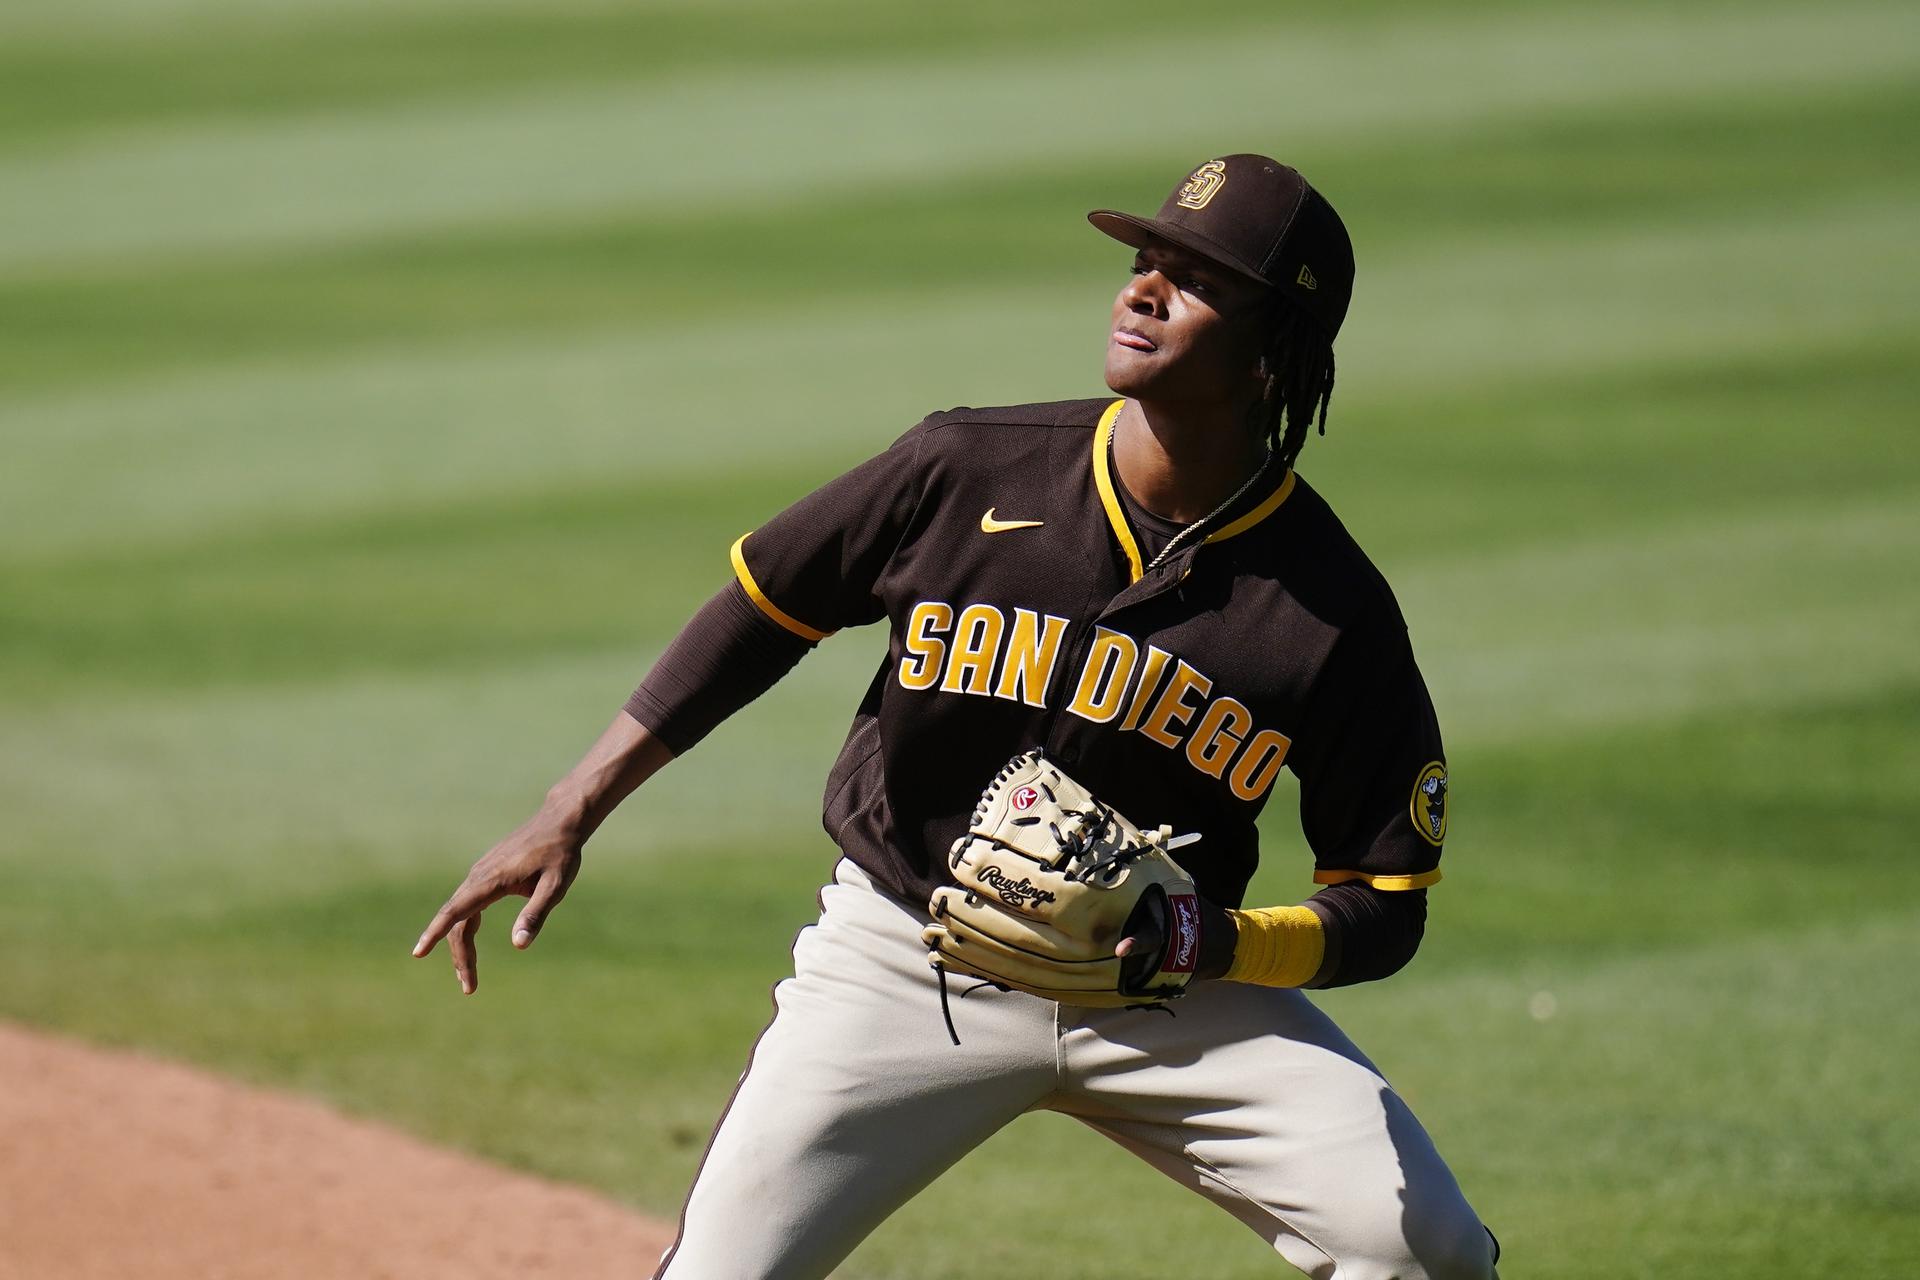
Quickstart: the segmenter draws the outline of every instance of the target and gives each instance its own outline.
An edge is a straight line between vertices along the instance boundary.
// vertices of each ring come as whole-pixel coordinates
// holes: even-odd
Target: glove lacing
[[[950,1012],[947,972],[944,966],[936,962],[932,966],[938,976],[942,1013],[951,1042],[956,1048],[961,1044]],[[1003,992],[1012,990],[1001,984],[983,979],[960,993],[958,998],[963,999],[974,992],[986,987],[993,987]]]
[[[1092,809],[1065,808],[1045,779],[1036,779],[1035,784],[1067,824],[1065,831],[1054,819],[1031,816],[1013,819],[1011,825],[1024,826],[1046,821],[1060,851],[1049,867],[1079,881],[1113,881],[1132,862],[1152,852],[1168,852],[1200,840],[1198,832],[1174,836],[1169,825],[1141,834],[1138,842],[1121,843],[1113,839],[1117,815],[1112,808],[1094,797]],[[1005,843],[976,830],[983,826],[1000,787],[1018,770],[1045,759],[1045,752],[1037,750],[1012,757],[983,792],[968,825],[972,836]],[[938,976],[942,1014],[952,1045],[961,1045],[951,1014],[946,967],[935,962],[932,966]],[[959,999],[990,985],[1004,993],[1012,989],[991,980],[983,980],[961,992]],[[1127,1008],[1159,1009],[1173,1016],[1175,1012],[1162,1002],[1145,1002]]]

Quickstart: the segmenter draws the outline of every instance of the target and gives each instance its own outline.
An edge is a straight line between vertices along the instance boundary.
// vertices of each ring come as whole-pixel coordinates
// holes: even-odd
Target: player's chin
[[[1118,395],[1144,402],[1208,401],[1220,398],[1221,380],[1197,376],[1194,369],[1166,360],[1163,352],[1148,353],[1118,348],[1109,351],[1105,369],[1105,380],[1111,391]]]
[[[1104,374],[1108,387],[1117,394],[1134,398],[1153,398],[1150,393],[1164,380],[1164,371],[1154,359],[1158,352],[1145,352],[1113,342],[1109,344],[1106,354]]]

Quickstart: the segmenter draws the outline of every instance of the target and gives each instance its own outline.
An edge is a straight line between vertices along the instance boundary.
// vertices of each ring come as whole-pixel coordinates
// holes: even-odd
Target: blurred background
[[[1522,1277],[1912,1276],[1920,1258],[1920,1020],[1908,975],[1920,933],[1920,462],[1913,407],[1920,402],[1920,11],[1909,4],[1233,3],[815,0],[10,0],[0,11],[0,864],[15,906],[0,937],[0,1016],[308,1092],[354,1112],[671,1217],[834,855],[817,825],[820,785],[885,637],[842,635],[615,816],[538,948],[511,955],[500,910],[483,938],[481,993],[463,1002],[443,956],[412,964],[406,949],[469,862],[524,816],[611,716],[683,619],[726,579],[730,540],[939,407],[1098,395],[1107,308],[1128,258],[1081,218],[1096,204],[1150,211],[1194,163],[1246,149],[1298,164],[1345,215],[1360,265],[1328,429],[1301,461],[1397,588],[1449,739],[1455,813],[1425,950],[1397,979],[1322,999],[1415,1105]],[[885,1227],[841,1273],[853,1277],[1270,1275],[1269,1254],[1239,1226],[1066,1121],[1036,1116],[1003,1133]],[[989,1237],[952,1210],[1044,1169],[1057,1231]],[[1290,796],[1275,792],[1256,901],[1293,902],[1313,891]]]

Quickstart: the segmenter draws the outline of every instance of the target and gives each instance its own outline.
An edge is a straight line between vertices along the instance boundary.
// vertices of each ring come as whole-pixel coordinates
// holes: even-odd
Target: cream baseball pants
[[[1355,1046],[1298,991],[1203,981],[1166,1012],[1080,1009],[988,987],[958,998],[971,980],[950,980],[957,1047],[949,1039],[936,981],[918,937],[927,916],[875,890],[863,871],[843,859],[821,894],[822,914],[795,942],[795,976],[775,986],[776,1015],[756,1045],[731,1103],[719,1123],[683,1212],[679,1235],[655,1275],[663,1280],[790,1280],[826,1276],[887,1216],[990,1135],[1025,1112],[1046,1108],[1080,1120],[1246,1224],[1293,1266],[1320,1280],[1482,1280],[1493,1275],[1493,1244],[1416,1118]]]

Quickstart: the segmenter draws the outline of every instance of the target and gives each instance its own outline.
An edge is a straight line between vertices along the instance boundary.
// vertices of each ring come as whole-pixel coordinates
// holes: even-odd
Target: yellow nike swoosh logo
[[[995,518],[995,508],[991,508],[982,516],[980,526],[982,532],[990,534],[1008,531],[1042,526],[1044,522],[1036,520],[1025,520],[1003,521]]]

